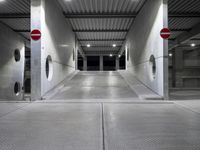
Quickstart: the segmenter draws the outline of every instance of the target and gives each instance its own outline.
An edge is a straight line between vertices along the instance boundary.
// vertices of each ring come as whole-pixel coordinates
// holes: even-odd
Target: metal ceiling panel
[[[145,0],[73,0],[69,1],[59,0],[63,9],[66,13],[114,13],[122,13],[126,12],[131,13],[138,12],[143,4]]]
[[[12,28],[14,30],[30,30],[30,19],[20,18],[16,19],[0,19],[0,21]]]
[[[121,46],[123,43],[123,41],[82,41],[80,42],[82,46],[86,46],[89,42],[91,44],[89,45],[101,46],[105,47],[106,46],[113,46],[111,45],[116,44],[116,46]]]
[[[112,40],[117,39],[123,39],[125,38],[127,33],[125,32],[83,32],[85,33],[81,32],[77,32],[76,35],[77,33],[77,38],[80,39],[94,39],[92,40],[101,39],[103,40],[104,39],[114,39]]]
[[[200,13],[200,1],[198,0],[169,0],[168,2],[169,8],[169,12],[172,13],[189,13],[193,14],[196,13]]]
[[[1,3],[0,8],[0,14],[25,14],[30,13],[30,0],[6,0],[6,1]]]
[[[169,27],[172,29],[188,29],[192,28],[192,27],[200,22],[200,18],[169,18]]]
[[[128,18],[97,18],[87,19],[89,18],[85,19],[70,19],[70,21],[74,30],[81,30],[85,29],[92,30],[103,30],[108,29],[112,30],[129,29],[134,19]]]

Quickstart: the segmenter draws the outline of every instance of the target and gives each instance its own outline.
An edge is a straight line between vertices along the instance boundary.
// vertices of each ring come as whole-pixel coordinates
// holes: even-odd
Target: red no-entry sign
[[[36,41],[40,39],[41,38],[41,34],[40,30],[34,29],[36,30],[32,30],[31,35],[32,40],[35,40]]]
[[[169,29],[167,28],[163,28],[160,32],[160,36],[164,39],[168,39],[170,37],[171,33]]]

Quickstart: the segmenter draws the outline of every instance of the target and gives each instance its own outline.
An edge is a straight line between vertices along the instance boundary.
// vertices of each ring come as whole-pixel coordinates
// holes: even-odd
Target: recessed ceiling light
[[[91,45],[89,44],[87,44],[87,47],[91,47]]]
[[[121,56],[122,55],[118,55],[119,59]]]
[[[114,55],[111,54],[108,56],[112,57]]]
[[[116,47],[116,44],[113,44],[113,47]]]
[[[169,53],[169,56],[172,57],[174,55],[171,53]]]
[[[197,44],[193,43],[192,42],[191,47],[195,47],[196,45]]]

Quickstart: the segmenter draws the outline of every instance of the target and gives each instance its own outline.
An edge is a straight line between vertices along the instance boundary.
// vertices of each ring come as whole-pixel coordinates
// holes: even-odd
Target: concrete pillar
[[[103,56],[100,56],[100,71],[103,71]]]
[[[116,56],[116,70],[119,70],[119,58],[120,57]]]
[[[87,58],[86,56],[83,60],[83,70],[86,71],[87,71]]]

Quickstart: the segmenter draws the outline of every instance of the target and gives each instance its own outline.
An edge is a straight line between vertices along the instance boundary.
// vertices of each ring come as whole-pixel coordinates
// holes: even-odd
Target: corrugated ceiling
[[[81,43],[85,52],[89,52],[88,48],[85,47],[88,43],[94,46],[103,47],[100,49],[94,48],[92,52],[97,53],[105,52],[101,50],[103,49],[107,50],[106,53],[112,52],[116,52],[116,50],[113,51],[111,46],[114,44],[117,44],[118,48],[123,44],[123,40],[126,38],[127,32],[130,28],[134,20],[134,15],[136,15],[143,5],[146,0],[71,0],[71,2],[67,2],[63,0],[58,0],[60,3],[65,15],[70,16],[69,19],[72,25],[73,29]],[[169,27],[173,30],[171,40],[175,39],[181,34],[193,28],[196,24],[200,23],[200,0],[169,0]],[[0,4],[0,21],[9,26],[14,30],[29,39],[30,23],[30,19],[22,16],[30,14],[30,0],[8,0],[5,2]],[[194,42],[200,39],[200,36],[196,36]],[[12,16],[7,18],[1,16]],[[109,48],[105,49],[105,45],[109,47]],[[132,17],[128,16],[132,14]],[[104,16],[108,15],[108,17]],[[87,17],[83,16],[86,15]]]

